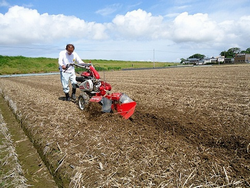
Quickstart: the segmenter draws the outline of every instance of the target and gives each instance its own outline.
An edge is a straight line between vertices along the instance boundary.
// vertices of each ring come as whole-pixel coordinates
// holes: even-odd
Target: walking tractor
[[[85,71],[81,73],[81,75],[76,77],[77,85],[81,92],[78,99],[78,103],[80,110],[84,110],[86,106],[89,102],[93,102],[98,103],[103,106],[102,107],[102,112],[113,113],[117,113],[121,115],[124,119],[126,119],[130,118],[133,114],[135,110],[136,104],[136,102],[134,101],[125,94],[123,93],[110,93],[111,89],[111,85],[108,83],[102,80],[101,79],[99,74],[95,68],[92,63],[87,63],[85,64],[72,64],[70,65],[74,66],[86,69],[85,70]]]

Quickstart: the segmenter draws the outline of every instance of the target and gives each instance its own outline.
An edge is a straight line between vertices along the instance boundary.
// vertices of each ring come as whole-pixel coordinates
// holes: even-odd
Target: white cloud
[[[229,47],[238,47],[242,46],[246,48],[248,48],[250,45],[246,39],[250,37],[250,32],[249,34],[250,26],[250,16],[241,16],[238,21],[232,20],[227,20],[222,22],[218,24],[219,29],[222,31],[223,31],[223,37],[221,41],[221,43],[228,43],[226,44],[231,46]]]
[[[7,0],[3,0],[1,1],[0,2],[0,7],[8,7],[10,5],[5,1]]]
[[[18,6],[15,6],[10,8],[6,14],[0,14],[0,44],[18,44],[22,43],[26,44],[43,43],[49,42],[50,43],[62,38],[76,38],[87,37],[90,39],[101,40],[99,39],[104,39],[108,36],[105,33],[105,26],[101,24],[97,24],[93,22],[86,22],[80,19],[73,16],[56,15],[40,14],[34,9],[30,9]]]
[[[19,6],[12,6],[5,15],[0,13],[0,51],[3,52],[1,47],[5,45],[34,45],[34,50],[38,48],[37,44],[42,45],[46,52],[43,53],[48,53],[44,45],[55,45],[56,56],[58,53],[58,45],[64,44],[71,42],[77,45],[77,49],[90,49],[89,53],[93,54],[93,58],[98,58],[98,54],[102,54],[100,58],[104,57],[108,59],[118,59],[129,57],[128,53],[132,54],[132,50],[136,51],[130,58],[136,57],[140,54],[145,53],[145,59],[151,58],[153,54],[148,54],[148,51],[152,52],[155,48],[157,53],[156,59],[162,55],[164,61],[176,59],[176,56],[186,57],[196,53],[209,54],[216,56],[222,51],[236,46],[246,48],[250,46],[246,39],[249,38],[250,22],[250,16],[241,16],[237,21],[224,18],[223,21],[219,21],[207,14],[200,13],[192,14],[186,12],[164,16],[156,16],[141,9],[130,11],[123,15],[116,15],[111,23],[105,23],[87,22],[74,16],[66,16],[62,14],[55,15],[41,14],[35,9],[26,8]],[[23,54],[21,46],[19,49],[19,55]],[[44,49],[39,49],[39,54]],[[113,50],[122,50],[118,51],[110,52]],[[177,54],[181,51],[182,55]],[[119,58],[115,57],[116,53]],[[217,54],[213,53],[217,50]]]
[[[152,14],[147,12],[140,9],[129,12],[125,14],[127,15],[117,15],[113,20],[113,26],[116,31],[121,35],[121,37],[132,39],[155,39],[160,38],[165,34],[166,30],[163,29],[165,29],[165,25],[163,22],[163,17],[161,16],[152,16]]]
[[[105,8],[101,9],[96,11],[96,13],[102,15],[102,16],[106,16],[111,14],[117,11],[117,9],[121,8],[121,5],[117,3],[117,4],[110,5]]]
[[[190,15],[186,12],[179,14],[173,21],[172,29],[173,39],[177,42],[187,42],[191,41],[196,42],[201,42],[214,41],[219,40],[220,37],[223,36],[220,29],[217,27],[217,23],[216,22],[209,19],[208,14],[204,14],[198,13],[199,14]]]
[[[0,42],[3,44],[7,44],[11,43],[16,44],[23,43],[27,44],[32,43],[44,43],[53,42],[57,40],[68,38],[79,39],[83,38],[95,40],[104,40],[110,37],[119,39],[130,40],[153,40],[158,39],[167,40],[171,40],[177,43],[190,42],[202,43],[205,42],[222,42],[227,36],[232,40],[234,40],[242,34],[249,36],[250,25],[248,24],[250,20],[250,16],[241,17],[237,23],[234,21],[230,20],[219,23],[210,19],[208,14],[196,13],[198,14],[190,15],[186,12],[177,15],[172,21],[166,21],[163,16],[153,16],[152,14],[140,9],[128,12],[124,15],[118,15],[113,19],[112,23],[105,24],[85,21],[73,16],[58,15],[40,14],[35,9],[31,9],[18,6],[10,7],[6,14],[0,14]]]
[[[243,38],[244,37],[249,38],[250,36],[250,31],[249,33],[250,29],[250,16],[244,16],[240,18],[240,19],[237,23],[237,24],[239,27],[242,34],[244,34]]]

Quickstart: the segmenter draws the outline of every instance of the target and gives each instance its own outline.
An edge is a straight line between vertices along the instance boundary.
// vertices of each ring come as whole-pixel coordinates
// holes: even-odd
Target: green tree
[[[206,56],[205,55],[199,54],[195,54],[189,57],[190,58],[195,58],[202,59]]]
[[[247,48],[246,51],[246,53],[250,53],[250,48]]]
[[[250,48],[247,48],[247,49],[240,52],[241,53],[250,54]]]
[[[227,55],[227,51],[222,51],[220,54],[220,56],[225,56],[226,59]]]
[[[241,53],[239,52],[241,51],[240,48],[236,47],[232,47],[234,48],[230,48],[228,51],[229,58],[230,57],[235,57],[235,54]]]
[[[225,58],[231,58],[235,57],[235,54],[237,54],[241,52],[240,48],[236,47],[232,47],[234,48],[231,48],[226,51],[222,51],[220,54],[221,56],[225,56]]]
[[[187,59],[181,58],[180,60],[182,61],[179,63],[182,63]]]

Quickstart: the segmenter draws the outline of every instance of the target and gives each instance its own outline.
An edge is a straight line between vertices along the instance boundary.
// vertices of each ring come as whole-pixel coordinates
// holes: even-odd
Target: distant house
[[[234,63],[234,58],[225,58],[224,63],[227,64]]]
[[[210,64],[211,62],[211,58],[204,58],[203,61],[204,64]]]
[[[221,56],[217,57],[218,64],[219,63],[224,63],[225,57],[226,56]]]
[[[213,57],[209,58],[207,57],[203,59],[193,58],[189,58],[182,63],[185,64],[191,64],[195,65],[208,64],[221,64],[219,63],[231,64],[235,62],[235,59],[233,58],[225,58],[225,56],[220,56],[216,57]],[[238,61],[242,63],[242,62],[246,62],[250,63],[250,54],[244,54],[244,56],[240,56],[239,53],[236,57],[238,56]]]
[[[247,54],[244,53],[240,54],[236,54],[236,55],[234,59],[234,63],[250,63],[250,54]]]
[[[218,59],[213,57],[211,59],[211,63],[217,64],[218,63]]]
[[[197,58],[189,58],[182,63],[184,64],[192,64],[194,65],[199,64],[203,64],[203,61]]]
[[[212,58],[205,58],[203,59],[204,64],[217,64],[218,62],[221,62],[221,59],[218,58],[217,56],[215,59],[213,56]],[[224,58],[223,58],[223,61],[224,61]],[[220,60],[220,61],[219,61]]]

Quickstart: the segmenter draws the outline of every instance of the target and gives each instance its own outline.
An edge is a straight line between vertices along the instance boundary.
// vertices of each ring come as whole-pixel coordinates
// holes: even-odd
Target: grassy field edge
[[[57,58],[35,57],[13,56],[4,56],[0,55],[0,75],[13,74],[17,74],[38,73],[42,73],[57,72],[58,70],[58,60]],[[88,59],[84,59],[82,60],[86,63],[92,63],[98,71],[103,70],[107,71],[111,70],[115,70],[139,68],[144,68],[165,67],[177,65],[177,63],[167,62],[161,62],[139,61],[132,61],[110,60],[100,60],[94,59],[92,60]]]

